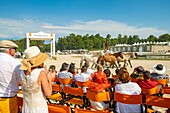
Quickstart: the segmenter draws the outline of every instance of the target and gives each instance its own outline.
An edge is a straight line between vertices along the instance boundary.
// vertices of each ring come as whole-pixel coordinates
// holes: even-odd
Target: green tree
[[[164,34],[160,36],[159,35],[158,41],[163,42],[169,42],[170,40],[170,35],[168,34]]]

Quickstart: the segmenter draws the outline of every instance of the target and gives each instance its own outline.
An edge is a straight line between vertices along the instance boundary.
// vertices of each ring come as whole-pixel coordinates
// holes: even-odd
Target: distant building
[[[113,47],[113,50],[116,51],[131,52],[170,52],[170,43],[168,42],[143,42],[139,43],[135,43],[131,45],[125,44],[118,44]]]

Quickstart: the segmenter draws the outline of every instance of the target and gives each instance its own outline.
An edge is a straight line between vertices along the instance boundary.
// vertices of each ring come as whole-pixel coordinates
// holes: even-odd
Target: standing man
[[[108,39],[109,38],[106,38],[105,49],[106,51],[110,49],[109,48],[108,45],[109,47]]]
[[[19,90],[18,81],[20,80],[19,75],[19,69],[20,61],[14,58],[13,57],[15,53],[16,48],[18,48],[18,47],[14,42],[7,40],[4,40],[0,41],[0,113],[18,113],[18,107],[17,100],[17,96],[16,96]]]

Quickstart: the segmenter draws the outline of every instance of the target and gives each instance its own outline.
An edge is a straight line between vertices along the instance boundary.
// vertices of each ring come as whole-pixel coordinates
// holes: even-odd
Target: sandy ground
[[[52,60],[54,59],[50,58],[46,61],[47,69],[48,69],[50,65],[55,65],[56,67],[57,72],[60,68],[63,62],[69,63],[70,64],[71,62],[76,64],[76,68],[79,68],[80,66],[80,64],[81,54],[73,54],[71,55],[57,55],[57,60]],[[170,61],[158,60],[140,60],[134,59],[136,60],[131,60],[131,61],[133,68],[131,68],[129,64],[127,67],[127,68],[130,74],[131,73],[132,73],[134,68],[138,66],[143,66],[144,68],[144,69],[148,70],[152,69],[153,66],[160,63],[161,64],[165,65],[167,68],[167,74],[170,75]],[[110,68],[110,69],[113,74],[115,73],[115,69]],[[124,64],[122,63],[121,63],[122,65]],[[91,63],[92,65],[92,62]]]

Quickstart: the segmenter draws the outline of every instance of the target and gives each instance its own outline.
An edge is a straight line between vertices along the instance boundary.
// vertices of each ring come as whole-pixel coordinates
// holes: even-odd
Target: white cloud
[[[140,38],[146,38],[150,35],[159,36],[165,33],[168,33],[168,31],[150,27],[145,27],[131,26],[125,23],[122,23],[110,20],[100,20],[84,22],[77,20],[72,23],[70,24],[72,25],[65,26],[53,25],[53,23],[49,23],[41,22],[33,20],[17,20],[0,18],[0,38],[14,38],[18,37],[23,38],[27,32],[37,32],[41,31],[49,33],[53,33],[56,34],[57,37],[61,36],[65,36],[71,34],[69,33],[73,33],[82,35],[89,34],[94,34],[94,35],[98,33],[102,35],[100,36],[106,37],[107,34],[111,34],[113,38],[118,36],[118,34],[127,35],[139,35]]]

